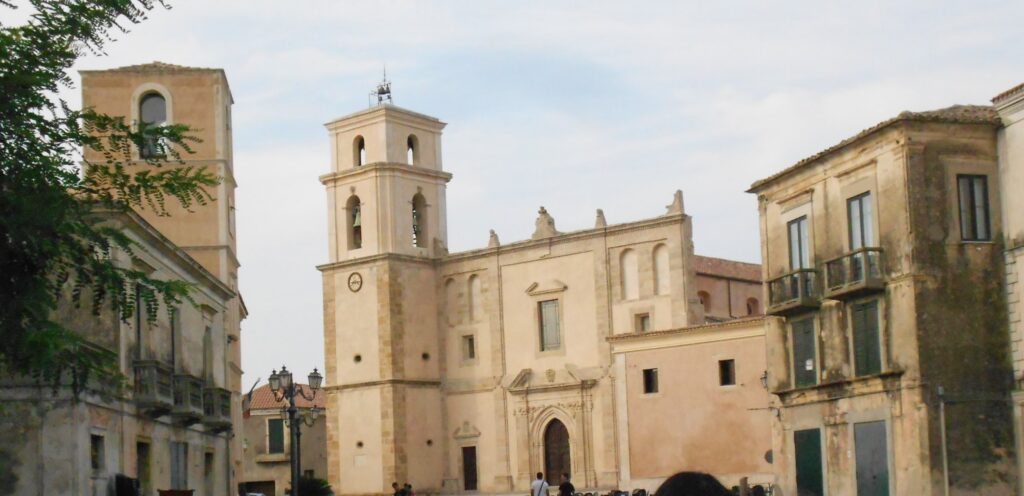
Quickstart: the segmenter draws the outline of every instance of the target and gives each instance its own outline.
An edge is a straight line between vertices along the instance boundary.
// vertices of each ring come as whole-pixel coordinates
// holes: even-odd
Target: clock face
[[[353,292],[357,292],[361,289],[363,282],[361,274],[356,271],[349,276],[348,281],[348,285],[349,289]]]

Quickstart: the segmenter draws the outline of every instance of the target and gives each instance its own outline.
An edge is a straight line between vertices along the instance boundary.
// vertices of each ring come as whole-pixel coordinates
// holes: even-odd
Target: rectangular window
[[[652,367],[652,369],[643,369],[643,385],[645,394],[658,393],[658,369]]]
[[[94,434],[90,436],[90,457],[92,472],[99,473],[103,471],[105,467],[105,452],[104,437],[101,435],[96,435]]]
[[[881,373],[881,355],[879,321],[879,307],[878,300],[873,300],[868,302],[853,304],[851,309],[853,334],[854,364],[855,375],[862,376]]]
[[[214,453],[210,452],[206,452],[204,455],[204,478],[205,494],[213,494],[214,470]]]
[[[462,354],[463,360],[471,360],[475,359],[475,337],[472,335],[467,335],[462,337]]]
[[[962,239],[968,241],[986,241],[991,240],[990,223],[988,203],[987,177],[983,175],[957,175],[960,218],[960,224]]]
[[[790,269],[794,270],[811,267],[808,226],[808,220],[805,215],[788,223],[789,252],[790,258]]]
[[[171,452],[171,489],[188,489],[188,443],[184,442],[171,442],[170,446]]]
[[[884,420],[854,424],[854,432],[857,491],[857,495],[889,496],[888,448],[887,443],[886,428]]]
[[[720,386],[724,386],[735,385],[735,361],[732,359],[718,361],[719,369]]]
[[[284,427],[282,419],[267,419],[268,441],[268,453],[275,454],[280,453],[284,453]]]
[[[813,317],[791,322],[792,336],[793,371],[795,386],[800,387],[814,385],[818,383],[815,330]]]
[[[143,318],[143,301],[140,288],[136,286],[134,294],[134,303],[135,307],[134,316],[134,324],[136,336],[136,358],[141,360],[141,359],[145,358],[143,352],[144,348],[142,328]]]
[[[875,246],[873,227],[873,219],[871,199],[871,194],[868,192],[849,199],[847,202],[848,210],[848,226],[849,246],[851,251],[866,247],[871,247]]]
[[[180,308],[174,308],[170,315],[170,327],[171,331],[170,338],[170,363],[176,372],[177,370],[176,363],[177,353],[177,339],[180,334]]]
[[[797,494],[811,496],[824,496],[824,480],[822,466],[821,435],[819,429],[808,429],[794,432],[794,441],[795,453]]]
[[[651,319],[649,313],[645,313],[643,314],[637,314],[635,317],[635,332],[649,332],[651,329]]]
[[[538,303],[539,309],[541,333],[541,351],[555,350],[561,348],[560,335],[559,306],[558,300],[547,300]]]

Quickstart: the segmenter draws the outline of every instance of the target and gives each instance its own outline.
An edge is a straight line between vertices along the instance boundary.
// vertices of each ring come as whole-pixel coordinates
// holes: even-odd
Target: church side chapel
[[[770,425],[762,379],[765,367],[760,266],[694,255],[691,218],[685,211],[682,192],[678,190],[661,216],[610,226],[599,209],[592,229],[559,232],[553,214],[540,206],[532,239],[503,243],[493,230],[485,247],[453,254],[447,251],[446,187],[454,177],[443,168],[441,120],[383,102],[328,123],[332,169],[320,177],[328,198],[329,261],[318,267],[323,277],[329,479],[337,494],[389,493],[392,482],[411,483],[418,492],[525,492],[538,471],[556,486],[565,472],[579,490],[650,489],[677,470],[710,469],[726,483],[743,477],[770,480]]]

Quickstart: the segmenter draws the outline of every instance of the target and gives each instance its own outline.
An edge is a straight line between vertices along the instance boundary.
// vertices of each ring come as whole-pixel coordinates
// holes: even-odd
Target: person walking
[[[536,475],[536,480],[532,482],[531,489],[531,496],[548,496],[549,484],[544,480],[544,476],[542,472],[538,472]]]
[[[562,473],[562,481],[559,487],[559,496],[573,496],[576,490],[574,486],[570,481],[570,477],[568,473]]]

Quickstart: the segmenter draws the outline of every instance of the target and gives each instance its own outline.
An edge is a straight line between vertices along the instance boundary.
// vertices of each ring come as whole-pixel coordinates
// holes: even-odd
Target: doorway
[[[477,460],[476,449],[475,445],[467,447],[462,447],[463,483],[463,487],[465,491],[474,491],[478,490]]]
[[[560,420],[554,419],[549,423],[544,432],[544,471],[549,485],[557,487],[560,483],[560,478],[562,473],[572,474],[571,466],[570,449],[568,430]]]

